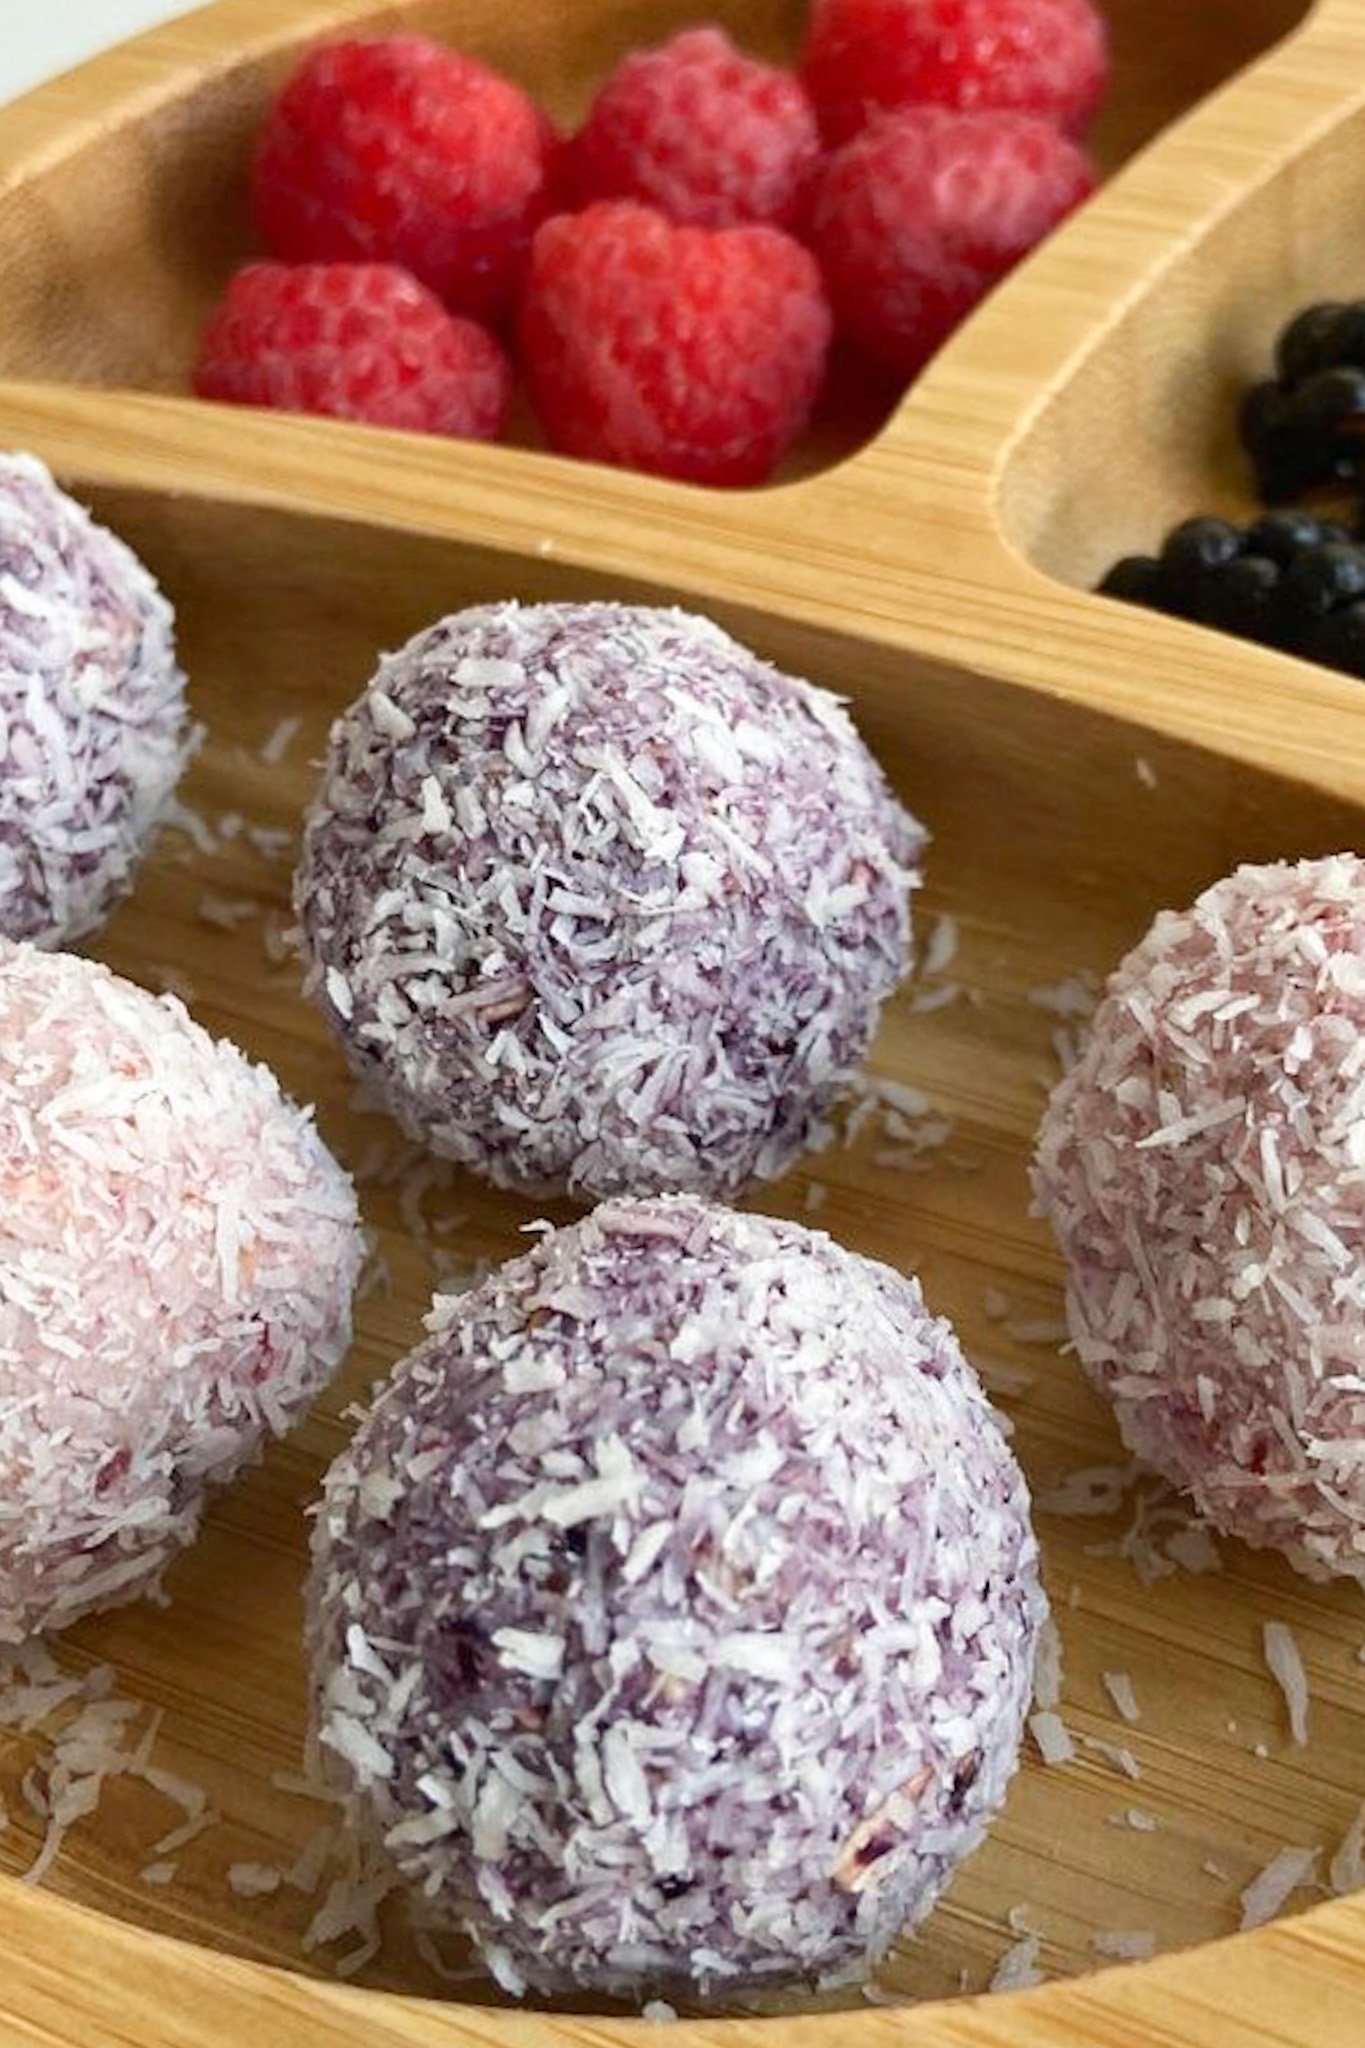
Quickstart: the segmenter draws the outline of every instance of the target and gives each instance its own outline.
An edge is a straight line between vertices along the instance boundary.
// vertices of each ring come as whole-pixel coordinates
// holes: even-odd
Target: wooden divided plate
[[[1356,1587],[1314,1587],[1277,1562],[1198,1535],[1157,1483],[1118,1469],[1092,1517],[1066,1513],[1078,1470],[1123,1466],[1111,1420],[1057,1344],[1059,1264],[1028,1204],[1024,1165],[1059,1049],[1091,987],[1164,904],[1180,904],[1240,859],[1324,853],[1365,839],[1365,699],[1357,682],[1086,594],[1101,566],[1189,510],[1238,506],[1244,491],[1230,428],[1235,390],[1265,360],[1275,327],[1310,296],[1365,291],[1365,6],[1354,0],[1112,0],[1118,80],[1097,140],[1113,179],[961,332],[890,421],[831,419],[778,487],[724,496],[568,464],[530,447],[475,447],[201,406],[182,395],[196,323],[243,248],[245,154],[265,100],[303,45],[340,28],[431,30],[508,69],[569,118],[615,54],[694,15],[686,0],[219,0],[0,111],[0,446],[30,447],[144,555],[177,603],[195,710],[210,734],[183,794],[207,829],[169,831],[95,951],[138,981],[181,990],[199,1018],[272,1064],[356,1171],[389,1281],[363,1302],[352,1363],[308,1425],[214,1506],[201,1541],[169,1577],[170,1608],[141,1605],[83,1624],[52,1646],[67,1673],[107,1668],[133,1738],[151,1726],[164,1790],[124,1775],[68,1834],[41,1887],[18,1882],[45,1837],[38,1802],[63,1724],[6,1728],[0,1753],[0,2041],[53,2045],[566,2048],[655,2038],[630,2016],[509,2009],[456,1951],[421,1953],[389,1900],[382,1947],[346,1985],[314,1918],[344,1859],[319,1805],[279,1782],[298,1770],[305,1710],[299,1630],[308,1504],[345,1433],[344,1410],[412,1342],[434,1285],[517,1248],[525,1206],[412,1160],[383,1121],[362,1115],[284,951],[292,836],[328,722],[362,686],[377,655],[441,612],[484,598],[632,597],[697,605],[783,664],[843,692],[902,793],[935,833],[922,929],[942,919],[938,970],[892,1004],[870,1068],[929,1097],[932,1132],[872,1124],[755,1200],[801,1218],[821,1188],[820,1222],[853,1247],[921,1273],[1008,1413],[1031,1481],[1065,1658],[1061,1710],[1077,1755],[1047,1768],[1031,1748],[1001,1820],[927,1927],[882,1969],[876,1992],[682,2019],[678,2048],[1348,2048],[1365,2041],[1365,1900],[1320,1901],[1365,1794],[1365,1606]],[[1289,1918],[1238,1938],[1243,1890],[1284,1847],[1321,1852]],[[1309,1741],[1294,1744],[1261,1645],[1268,1619],[1292,1627],[1309,1674]],[[759,48],[794,46],[801,0],[709,0],[708,10]],[[984,1998],[1006,1952],[1036,1933],[1041,1988]],[[302,1855],[312,1883],[233,1887],[234,1865],[290,1870]],[[154,1847],[202,1799],[211,1820],[174,1852]],[[1133,1936],[1150,1937],[1157,1961],[1107,1969]],[[1104,1674],[1128,1677],[1141,1718],[1122,1719]]]

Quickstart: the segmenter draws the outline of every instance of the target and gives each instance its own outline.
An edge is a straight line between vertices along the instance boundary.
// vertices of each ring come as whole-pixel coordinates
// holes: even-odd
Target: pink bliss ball
[[[929,1909],[1000,1803],[1016,1763],[1043,1603],[1025,1485],[996,1418],[949,1325],[927,1312],[917,1283],[797,1225],[672,1197],[612,1202],[541,1242],[461,1298],[437,1299],[425,1342],[399,1366],[329,1475],[315,1533],[310,1615],[316,1735],[362,1833],[383,1843],[436,1925],[467,1931],[505,1988],[624,1996],[714,1995],[859,1971]]]
[[[353,1191],[305,1114],[285,1100],[272,1074],[198,1027],[175,999],[155,997],[93,963],[0,940],[0,1643],[11,1643],[153,1590],[172,1557],[195,1536],[207,1488],[225,1482],[300,1415],[345,1355],[360,1242]]]
[[[1350,854],[1292,864],[1242,868],[1206,891],[1188,912],[1164,913],[1111,979],[1082,1059],[1052,1095],[1035,1163],[1035,1190],[1069,1263],[1069,1323],[1083,1365],[1112,1400],[1126,1444],[1186,1493],[1216,1527],[1255,1546],[1276,1548],[1309,1575],[1365,1576],[1365,1104],[1365,864]]]
[[[176,661],[172,610],[146,569],[122,541],[93,521],[33,456],[0,453],[0,934],[60,945],[96,929],[131,886],[138,861],[179,778],[187,753],[185,682]]]
[[[813,1141],[871,1041],[882,1004],[906,971],[910,890],[924,841],[835,697],[772,668],[708,621],[682,612],[600,604],[497,605],[448,616],[384,661],[365,693],[334,727],[321,787],[308,816],[294,894],[314,991],[363,1079],[412,1137],[505,1187],[589,1197],[683,1189],[721,1196],[780,1173]]]

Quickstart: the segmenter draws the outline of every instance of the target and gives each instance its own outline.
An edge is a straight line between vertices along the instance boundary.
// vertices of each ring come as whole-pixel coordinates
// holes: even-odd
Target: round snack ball
[[[1105,19],[1092,0],[814,0],[802,74],[829,143],[841,144],[856,134],[876,111],[927,103],[963,111],[994,109],[1021,111],[1048,119],[1074,134],[1083,134],[1101,104],[1109,79],[1109,40]]]
[[[195,1536],[207,1487],[225,1481],[295,1420],[345,1355],[360,1244],[353,1191],[305,1115],[283,1098],[273,1075],[200,1028],[173,998],[157,998],[93,963],[0,940],[0,1642],[11,1643],[152,1590],[175,1553]]]
[[[136,865],[179,778],[188,752],[184,678],[176,663],[171,608],[135,554],[58,488],[47,469],[31,455],[0,453],[0,935],[50,944],[67,942],[95,930],[131,886]]]
[[[1095,189],[1095,172],[1084,152],[1052,125],[1031,115],[1009,112],[957,113],[931,105],[876,117],[858,136],[826,161],[813,202],[810,240],[822,266],[838,332],[902,378],[914,375],[991,289]]]
[[[252,166],[252,205],[256,225],[271,254],[287,262],[387,263],[403,267],[457,311],[481,320],[498,319],[514,301],[534,228],[547,209],[555,138],[544,116],[520,88],[472,58],[416,34],[326,44],[305,56],[275,101],[260,136]]]
[[[859,1969],[926,1913],[999,1804],[1016,1762],[1043,1603],[1025,1485],[994,1414],[949,1325],[927,1313],[917,1283],[797,1225],[666,1197],[609,1203],[431,1313],[429,1339],[399,1366],[329,1476],[315,1534],[310,1623],[316,1733],[363,1833],[382,1842],[438,1924],[467,1930],[505,1987],[647,1997],[681,1989],[704,1996]]]
[[[802,220],[810,182],[820,155],[820,136],[813,109],[799,80],[791,73],[742,53],[719,26],[685,30],[662,45],[627,54],[601,89],[568,152],[567,175],[580,202],[626,196],[657,207],[674,221],[718,228],[756,220],[795,232]]]
[[[1204,893],[1189,912],[1163,914],[1111,979],[1082,1059],[1051,1098],[1034,1167],[1036,1194],[1069,1262],[1069,1327],[1088,1374],[1114,1401],[1124,1440],[1231,1536],[1283,1551],[1304,1572],[1365,1578],[1365,1471],[1358,1456],[1365,1420],[1365,865],[1352,854],[1297,864],[1242,868]]]
[[[909,890],[925,835],[896,800],[836,699],[765,664],[708,621],[679,612],[609,605],[499,605],[448,616],[384,661],[367,690],[333,729],[321,789],[307,817],[294,897],[314,991],[362,1078],[411,1136],[506,1187],[590,1197],[680,1189],[723,1195],[782,1172],[811,1141],[870,1043],[880,1005],[906,971]]]

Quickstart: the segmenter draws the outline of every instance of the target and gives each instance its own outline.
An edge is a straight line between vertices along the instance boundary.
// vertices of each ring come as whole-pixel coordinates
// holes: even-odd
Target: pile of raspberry
[[[1106,29],[1091,0],[814,0],[799,72],[742,53],[719,26],[698,26],[625,56],[599,90],[579,131],[564,139],[523,89],[470,57],[414,34],[330,44],[306,55],[270,109],[251,165],[254,227],[269,254],[238,272],[202,335],[194,388],[205,398],[340,416],[403,429],[493,440],[506,430],[518,373],[550,444],[564,453],[696,483],[749,486],[771,477],[820,403],[834,351],[847,379],[904,385],[985,293],[1094,188],[1094,172],[1079,140],[1102,99],[1108,68]]]

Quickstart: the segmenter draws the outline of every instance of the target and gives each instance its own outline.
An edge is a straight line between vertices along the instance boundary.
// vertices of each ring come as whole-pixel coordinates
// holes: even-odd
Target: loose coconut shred
[[[398,1368],[329,1477],[316,1534],[310,1629],[317,1729],[362,1834],[381,1839],[436,1926],[466,1927],[502,1985],[625,1995],[712,1994],[856,1970],[927,1913],[958,1861],[978,1842],[1015,1766],[1043,1603],[1022,1477],[949,1325],[926,1313],[917,1284],[799,1226],[677,1198],[610,1203],[431,1313],[429,1340]]]
[[[684,613],[611,605],[502,605],[450,615],[385,660],[364,695],[333,728],[323,783],[307,821],[295,897],[314,992],[361,1076],[411,1136],[501,1184],[535,1193],[736,1192],[753,1177],[774,1178],[814,1141],[872,1039],[881,1003],[907,971],[908,906],[925,834],[894,797],[837,699],[762,662],[708,621]]]
[[[175,999],[154,997],[92,963],[0,941],[0,1643],[9,1643],[151,1590],[174,1553],[194,1536],[207,1487],[224,1481],[294,1420],[338,1365],[349,1343],[351,1294],[362,1248],[351,1187],[306,1116],[283,1097],[273,1076],[195,1025]]]
[[[1084,1366],[1113,1400],[1128,1447],[1187,1492],[1214,1525],[1254,1545],[1279,1547],[1304,1572],[1365,1578],[1365,1114],[1365,867],[1353,854],[1292,865],[1245,867],[1207,891],[1189,912],[1164,914],[1112,978],[1081,1061],[1054,1093],[1040,1142],[1035,1189],[1069,1259],[1069,1324]]]
[[[96,928],[131,884],[135,866],[179,779],[188,749],[183,677],[175,661],[172,610],[131,550],[58,489],[46,467],[28,455],[0,454],[0,931],[13,938],[63,944]]]

